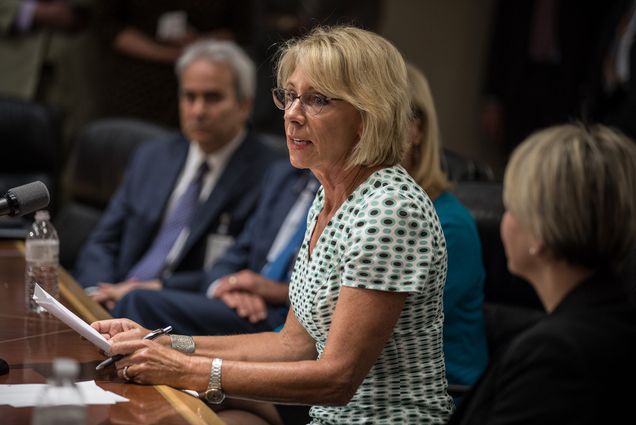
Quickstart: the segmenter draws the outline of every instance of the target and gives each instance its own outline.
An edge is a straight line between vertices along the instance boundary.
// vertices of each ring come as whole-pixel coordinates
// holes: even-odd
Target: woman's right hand
[[[120,354],[125,356],[115,363],[119,377],[141,384],[156,385],[162,384],[180,388],[192,389],[201,392],[208,386],[211,362],[210,358],[199,356],[191,356],[165,346],[154,341],[146,340],[136,340],[134,341],[123,341],[113,343],[111,350],[112,354]]]
[[[108,340],[112,340],[112,342],[118,342],[141,339],[150,332],[150,331],[133,321],[128,319],[112,319],[108,320],[104,320],[91,323],[91,326],[101,334]]]

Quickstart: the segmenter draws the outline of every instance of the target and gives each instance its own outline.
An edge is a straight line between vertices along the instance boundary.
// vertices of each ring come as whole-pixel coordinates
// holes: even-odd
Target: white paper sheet
[[[199,393],[197,391],[186,389],[184,389],[180,390],[196,398],[199,398]]]
[[[6,404],[15,407],[31,407],[36,405],[38,397],[48,384],[11,384],[9,385],[0,385],[0,405]],[[77,385],[82,395],[83,400],[85,404],[102,404],[100,405],[114,404],[118,402],[128,402],[129,400],[121,396],[110,391],[107,391],[98,386],[93,379],[93,381],[78,382]]]
[[[33,298],[37,304],[69,326],[93,344],[105,352],[109,352],[111,345],[109,341],[105,339],[102,335],[76,315],[50,295],[36,283],[34,290]]]

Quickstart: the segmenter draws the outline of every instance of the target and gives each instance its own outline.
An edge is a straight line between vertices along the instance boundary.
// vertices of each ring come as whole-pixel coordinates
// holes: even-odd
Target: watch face
[[[225,395],[223,391],[219,389],[209,389],[204,393],[204,397],[207,403],[220,404],[225,399]]]

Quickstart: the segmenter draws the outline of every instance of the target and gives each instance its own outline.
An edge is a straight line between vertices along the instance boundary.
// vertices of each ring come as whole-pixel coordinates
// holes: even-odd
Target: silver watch
[[[222,359],[218,358],[213,358],[212,363],[211,370],[209,380],[208,387],[206,391],[200,394],[200,396],[205,402],[215,404],[219,404],[223,402],[225,398],[225,395],[221,387],[221,379]]]

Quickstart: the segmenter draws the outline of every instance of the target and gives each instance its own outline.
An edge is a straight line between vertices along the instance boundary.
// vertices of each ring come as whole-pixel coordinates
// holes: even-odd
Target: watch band
[[[209,379],[208,389],[214,389],[221,390],[221,377],[222,359],[218,358],[214,358],[212,361],[211,371]]]
[[[207,390],[199,395],[206,403],[219,404],[225,400],[225,395],[221,387],[221,379],[222,359],[214,358],[211,363],[211,368]]]
[[[191,336],[181,335],[170,335],[171,343],[171,348],[184,353],[195,353],[195,342]]]

